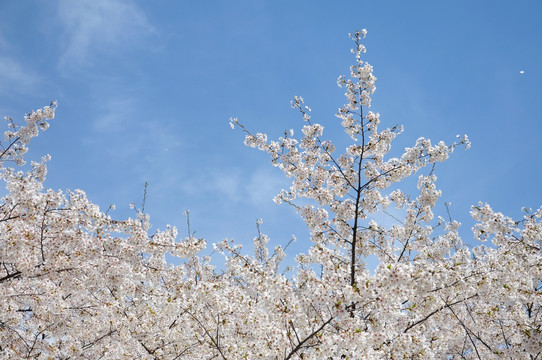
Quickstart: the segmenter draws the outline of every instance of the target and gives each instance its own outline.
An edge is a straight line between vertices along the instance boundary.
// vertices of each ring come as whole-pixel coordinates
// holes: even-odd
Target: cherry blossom
[[[0,151],[0,176],[7,190],[0,204],[0,357],[8,359],[498,359],[539,359],[542,353],[542,210],[525,209],[523,219],[515,220],[495,211],[485,202],[473,206],[471,214],[476,223],[472,230],[477,246],[467,246],[459,236],[460,222],[434,213],[441,194],[437,186],[437,163],[447,160],[457,147],[471,145],[466,135],[449,144],[421,138],[399,156],[389,156],[394,138],[403,132],[401,125],[385,129],[380,114],[369,110],[376,83],[373,67],[363,59],[367,50],[362,43],[366,30],[352,33],[354,62],[349,75],[338,78],[338,85],[345,90],[346,102],[325,127],[342,126],[346,139],[326,139],[324,125],[312,121],[311,110],[298,95],[291,102],[303,122],[300,133],[289,129],[278,140],[270,140],[266,134],[251,131],[234,117],[229,124],[245,133],[245,145],[268,153],[272,164],[291,179],[291,186],[275,196],[276,203],[294,206],[307,225],[311,245],[307,251],[296,255],[294,269],[282,271],[289,244],[271,247],[271,239],[263,232],[264,222],[257,220],[252,255],[230,238],[209,246],[215,256],[224,258],[224,266],[215,267],[210,257],[202,255],[208,244],[191,233],[181,240],[175,226],[151,233],[150,216],[131,204],[136,216],[119,221],[88,200],[83,190],[55,191],[43,187],[49,156],[27,168],[22,167],[30,140],[48,127],[57,103],[28,114],[22,126],[7,117],[7,129]],[[401,183],[410,176],[418,179],[415,193],[407,193]],[[181,259],[176,266],[165,261],[167,254]],[[366,265],[369,258],[379,259],[375,269]]]

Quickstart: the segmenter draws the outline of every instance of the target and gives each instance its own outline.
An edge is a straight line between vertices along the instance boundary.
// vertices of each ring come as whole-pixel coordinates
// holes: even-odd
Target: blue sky
[[[347,33],[366,27],[367,61],[373,65],[378,79],[372,110],[380,112],[383,126],[405,125],[405,133],[394,143],[397,150],[412,145],[419,136],[452,142],[457,134],[468,134],[473,144],[469,151],[458,151],[449,161],[437,167],[438,184],[443,191],[443,200],[451,203],[452,216],[464,223],[464,235],[470,235],[469,207],[479,201],[487,201],[497,210],[518,218],[523,206],[538,208],[542,203],[542,125],[540,111],[542,100],[542,1],[291,1],[202,1],[54,0],[46,1],[1,1],[0,7],[0,113],[20,120],[25,113],[58,100],[59,108],[49,130],[33,141],[28,158],[35,160],[48,153],[52,155],[46,185],[54,189],[81,189],[105,210],[112,202],[118,207],[112,215],[119,218],[133,215],[128,203],[141,204],[144,181],[149,183],[146,208],[156,229],[172,223],[187,232],[183,212],[190,208],[192,229],[212,243],[231,236],[244,243],[251,243],[257,218],[264,218],[262,230],[271,235],[275,244],[285,244],[293,233],[299,238],[294,253],[308,246],[305,228],[291,207],[274,205],[271,198],[288,183],[278,169],[273,169],[264,153],[244,147],[242,133],[230,130],[227,120],[234,115],[250,129],[266,132],[273,139],[288,129],[300,129],[302,121],[288,104],[294,95],[302,95],[313,111],[313,120],[324,124],[327,135],[342,136],[334,115],[344,101],[343,90],[336,87],[337,76],[347,73],[352,60]],[[435,212],[446,214],[442,203]]]

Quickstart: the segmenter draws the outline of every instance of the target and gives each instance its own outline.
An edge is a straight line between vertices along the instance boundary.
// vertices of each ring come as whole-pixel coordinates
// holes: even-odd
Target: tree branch
[[[302,348],[305,343],[316,335],[328,324],[334,319],[334,317],[330,317],[327,321],[322,324],[319,328],[315,330],[304,339],[303,341],[299,342],[297,346],[290,351],[290,353],[283,359],[286,360],[291,359],[296,353],[298,351]]]

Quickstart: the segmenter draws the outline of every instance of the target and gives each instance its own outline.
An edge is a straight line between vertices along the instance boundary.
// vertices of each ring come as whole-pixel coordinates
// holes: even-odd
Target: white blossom
[[[473,237],[482,243],[465,245],[459,234],[460,224],[449,216],[434,216],[442,192],[437,188],[436,163],[447,160],[458,145],[471,146],[466,135],[450,145],[421,138],[394,158],[389,155],[393,141],[403,127],[381,128],[380,114],[368,111],[375,88],[374,68],[361,59],[366,50],[361,42],[367,31],[352,33],[354,60],[349,77],[340,76],[337,84],[345,89],[346,103],[338,110],[338,121],[325,126],[341,126],[350,139],[345,147],[325,138],[323,125],[314,123],[302,97],[296,96],[291,103],[304,121],[298,140],[290,129],[280,139],[269,141],[265,133],[252,133],[233,117],[229,124],[245,133],[245,145],[267,152],[273,164],[291,180],[291,186],[275,196],[275,202],[294,206],[307,225],[308,235],[299,239],[310,243],[308,250],[295,256],[296,266],[283,269],[290,243],[278,244],[263,232],[263,220],[257,219],[252,255],[247,254],[241,245],[227,238],[208,247],[206,241],[191,234],[180,240],[174,226],[150,233],[150,215],[136,209],[136,217],[117,221],[88,200],[83,190],[61,192],[43,188],[48,155],[26,172],[20,168],[30,140],[48,127],[47,119],[53,119],[56,103],[27,115],[22,127],[8,117],[0,161],[0,176],[7,187],[0,204],[0,359],[450,359],[536,359],[542,355],[542,222],[542,209],[525,211],[519,222],[494,210],[483,202],[472,207]],[[413,195],[401,188],[401,181],[416,174],[418,181]],[[373,258],[379,262],[373,270],[366,263]],[[173,264],[165,261],[170,255],[179,258]],[[225,265],[214,267],[221,259]]]

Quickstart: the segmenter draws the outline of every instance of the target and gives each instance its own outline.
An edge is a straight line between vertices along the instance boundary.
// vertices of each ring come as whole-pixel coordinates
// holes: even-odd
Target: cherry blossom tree
[[[481,203],[472,207],[474,239],[481,243],[473,248],[461,241],[458,222],[432,213],[441,194],[436,185],[436,163],[446,160],[458,146],[470,147],[466,136],[449,145],[421,138],[395,158],[390,152],[393,139],[403,131],[403,127],[380,128],[380,115],[369,110],[376,80],[371,66],[363,60],[365,30],[352,34],[354,61],[348,77],[339,77],[338,85],[346,90],[346,102],[330,125],[343,127],[348,144],[343,151],[324,135],[324,127],[312,121],[311,111],[299,96],[291,103],[305,121],[299,139],[291,129],[277,140],[269,140],[265,134],[252,132],[235,118],[229,123],[245,132],[245,144],[269,153],[272,163],[292,179],[291,187],[280,192],[274,201],[294,206],[307,224],[311,247],[295,258],[296,266],[290,274],[280,271],[286,247],[269,248],[269,237],[260,232],[260,220],[252,256],[228,238],[214,245],[215,253],[224,255],[225,266],[215,269],[208,258],[200,255],[207,243],[190,235],[178,241],[175,227],[151,234],[149,216],[138,210],[135,219],[115,220],[89,201],[81,190],[66,193],[43,189],[47,158],[26,173],[13,168],[22,164],[27,144],[53,117],[56,103],[28,115],[22,127],[9,120],[0,160],[7,193],[2,199],[0,211],[0,356],[7,358],[72,359],[431,359],[540,359],[542,355],[542,223],[542,210],[529,211],[517,222]],[[406,178],[417,176],[417,193],[408,195],[401,186]],[[166,263],[167,253],[182,259],[179,266]],[[366,260],[378,258],[378,267],[369,270]]]
[[[173,298],[172,290],[190,289],[190,279],[199,267],[197,259],[191,261],[190,266],[171,268],[165,261],[165,253],[186,258],[202,249],[206,245],[202,240],[191,237],[175,244],[176,230],[172,228],[148,236],[148,216],[138,211],[138,218],[121,221],[113,220],[87,199],[81,190],[66,193],[44,190],[42,183],[46,174],[45,157],[40,164],[32,163],[32,170],[27,173],[8,167],[8,163],[24,164],[23,155],[30,139],[49,126],[47,120],[54,117],[54,104],[25,116],[26,125],[18,127],[11,119],[7,119],[10,130],[5,133],[5,141],[0,158],[2,169],[0,176],[5,181],[8,194],[2,198],[0,212],[0,357],[8,359],[31,358],[47,359],[90,358],[147,358],[159,348],[168,346],[170,353],[182,354],[186,346],[160,334],[163,328],[174,329],[176,308],[170,313],[167,309]]]

